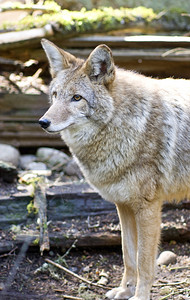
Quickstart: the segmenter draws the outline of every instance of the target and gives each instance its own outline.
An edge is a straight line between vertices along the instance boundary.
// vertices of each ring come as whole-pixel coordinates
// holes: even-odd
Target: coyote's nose
[[[40,118],[39,123],[41,126],[41,127],[45,129],[49,127],[51,123],[52,122],[47,119],[41,119]]]

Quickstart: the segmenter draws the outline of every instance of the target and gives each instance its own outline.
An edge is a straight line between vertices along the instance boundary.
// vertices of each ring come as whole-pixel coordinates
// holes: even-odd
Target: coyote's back
[[[43,45],[50,63],[51,71],[53,78],[50,88],[50,94],[51,104],[50,108],[40,120],[41,126],[49,132],[61,132],[61,136],[65,140],[89,183],[94,186],[104,198],[115,203],[120,217],[122,232],[122,241],[125,270],[121,286],[108,292],[107,296],[111,299],[128,299],[134,294],[133,300],[148,300],[153,277],[157,245],[159,238],[160,214],[162,202],[166,199],[171,200],[175,199],[180,200],[190,195],[190,82],[186,80],[177,80],[171,79],[159,80],[145,77],[132,72],[119,69],[115,67],[110,49],[106,45],[101,45],[94,50],[86,61],[78,59],[57,47],[47,40],[43,40]]]

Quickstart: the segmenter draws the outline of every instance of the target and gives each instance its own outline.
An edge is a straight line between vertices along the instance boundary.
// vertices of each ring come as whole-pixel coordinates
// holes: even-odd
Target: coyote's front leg
[[[138,242],[137,245],[137,284],[134,298],[133,296],[130,300],[150,300],[150,292],[152,284],[154,279],[157,250],[160,234],[161,210],[161,204],[158,200],[153,202],[148,204],[146,208],[139,210],[135,217],[136,221]]]
[[[135,216],[132,210],[123,204],[117,204],[117,209],[120,220],[121,228],[122,242],[122,246],[124,265],[124,272],[122,281],[121,286],[110,291],[105,295],[110,299],[128,299],[135,294],[136,276],[137,278],[136,269],[137,244],[137,234],[135,220]]]
[[[155,264],[157,252],[157,247],[159,239],[161,212],[161,205],[159,202],[149,203],[147,208],[142,209],[135,213],[125,205],[117,205],[117,207],[121,223],[122,241],[123,256],[125,268],[121,286],[110,291],[105,295],[110,299],[119,299],[142,300],[150,300],[150,291],[154,277],[155,269]]]

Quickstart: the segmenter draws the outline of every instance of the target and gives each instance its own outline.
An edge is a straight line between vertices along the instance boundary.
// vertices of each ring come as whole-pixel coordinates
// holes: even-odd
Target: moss
[[[190,29],[190,19],[188,15],[183,15],[183,13],[186,13],[183,9],[173,8],[169,10],[167,10],[165,11],[161,17],[162,18],[158,18],[157,23],[158,24],[162,24],[160,25],[166,29],[164,30],[172,30],[185,31],[189,31]]]
[[[38,211],[37,207],[35,207],[34,202],[32,199],[28,205],[27,204],[27,208],[28,214],[32,215],[31,214],[33,215],[34,213],[35,215],[39,212]]]
[[[37,238],[31,243],[35,246],[39,245],[39,238]]]
[[[6,4],[1,6],[1,11],[12,10],[40,10],[40,5],[38,5],[32,4],[32,2],[27,4],[23,4],[20,2],[9,2]],[[57,12],[61,11],[61,6],[59,6],[56,2],[52,1],[45,1],[43,5],[43,10],[45,10],[51,12]]]
[[[67,34],[72,32],[81,33],[90,31],[91,32],[95,32],[111,30],[124,27],[130,22],[139,22],[137,21],[151,22],[157,16],[151,8],[138,7],[133,9],[127,8],[114,9],[110,7],[103,7],[99,9],[93,9],[90,11],[88,11],[84,8],[79,11],[72,11],[64,10],[58,11],[51,13],[45,13],[41,15],[37,16],[28,15],[28,16],[16,23],[9,23],[4,24],[4,28],[14,28],[17,30],[24,30],[34,28],[39,28],[44,26],[49,23],[56,24],[56,30],[57,28]]]

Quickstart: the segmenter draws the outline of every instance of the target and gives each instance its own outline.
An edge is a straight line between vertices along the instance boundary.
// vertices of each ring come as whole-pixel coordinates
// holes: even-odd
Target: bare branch
[[[51,264],[64,271],[74,277],[92,286],[95,286],[96,287],[105,289],[110,290],[111,288],[101,285],[94,283],[93,283],[90,281],[81,276],[80,276],[64,267],[59,264],[52,261],[48,259],[45,259],[46,262]]]

